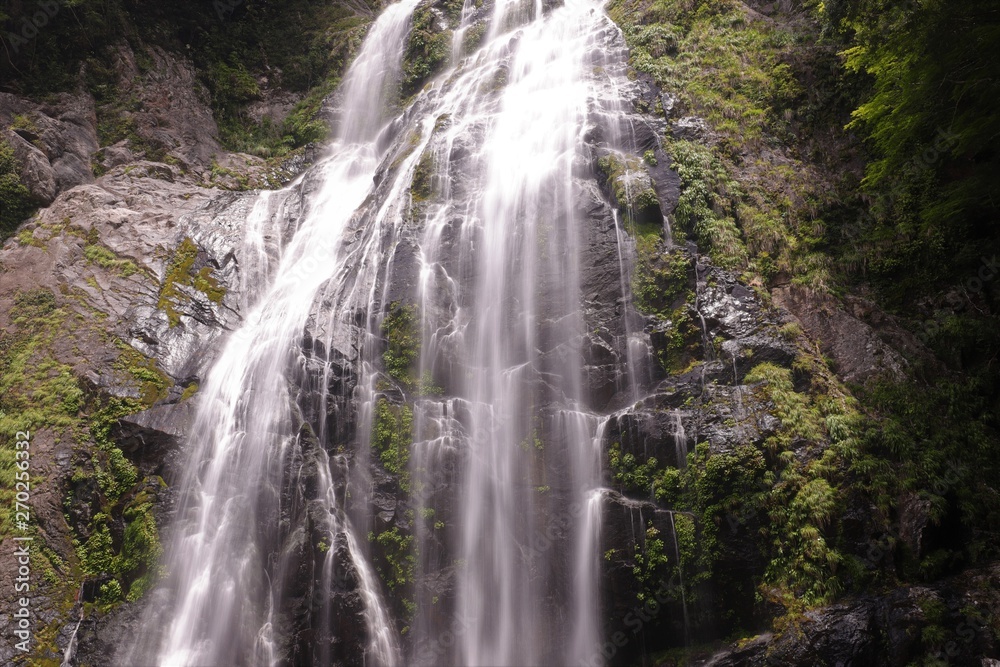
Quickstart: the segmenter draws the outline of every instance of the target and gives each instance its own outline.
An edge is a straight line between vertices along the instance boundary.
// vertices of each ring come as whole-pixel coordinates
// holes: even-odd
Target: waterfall
[[[674,409],[672,414],[673,418],[674,432],[675,453],[678,469],[682,469],[686,467],[688,450],[687,441],[687,437],[682,419],[682,412],[678,409]]]
[[[344,532],[350,545],[354,540],[351,527],[333,504],[323,454],[300,433],[288,429],[293,420],[289,373],[300,354],[298,344],[318,291],[338,270],[342,233],[369,192],[380,157],[375,140],[385,102],[383,93],[398,77],[404,37],[416,0],[404,0],[386,10],[373,27],[343,86],[346,92],[340,132],[328,158],[319,166],[321,185],[290,239],[275,250],[277,263],[272,269],[261,230],[270,207],[269,195],[262,196],[248,222],[244,278],[247,304],[253,303],[240,330],[230,338],[205,383],[189,445],[189,461],[180,483],[180,500],[166,567],[171,598],[166,617],[147,619],[147,627],[165,626],[151,646],[141,642],[121,661],[124,665],[151,662],[166,666],[218,664],[270,664],[284,624],[287,611],[277,609],[286,598],[298,557],[305,550],[303,529],[289,518],[303,513],[311,499],[302,487],[317,484],[316,497],[329,500],[327,523],[331,544]],[[377,589],[363,591],[369,624],[371,664],[393,665],[399,660]],[[319,468],[318,481],[303,484],[297,478]],[[362,588],[374,587],[374,576],[360,576]],[[366,566],[355,564],[363,575]]]
[[[63,657],[59,667],[73,667],[76,652],[78,643],[78,633],[84,619],[84,616],[81,610],[80,617],[73,629],[71,636],[63,653]]]
[[[447,82],[428,93],[417,151],[432,168],[414,209],[424,225],[419,241],[419,303],[422,319],[421,373],[444,387],[448,398],[423,397],[419,400],[413,474],[417,478],[451,460],[459,474],[454,494],[421,503],[421,511],[440,512],[445,501],[456,506],[453,531],[455,583],[453,607],[434,608],[432,595],[418,592],[413,641],[433,658],[416,664],[505,665],[577,664],[591,656],[598,632],[597,593],[598,535],[601,499],[599,418],[589,404],[579,346],[589,328],[583,311],[580,262],[588,231],[580,207],[590,157],[585,137],[595,124],[603,124],[608,142],[629,132],[623,115],[624,57],[616,29],[592,0],[572,0],[546,13],[539,6],[523,15],[523,3],[495,3],[488,42],[443,78]],[[441,568],[441,538],[425,527],[416,531],[420,572],[429,577]],[[450,632],[452,616],[462,619],[464,629],[451,647],[441,647],[440,638]],[[638,397],[635,368],[624,362],[627,393]],[[619,296],[626,297],[627,276],[621,277]],[[625,331],[622,358],[631,356]],[[563,608],[553,607],[553,597],[566,602]]]
[[[632,321],[629,284],[632,249],[597,184],[593,166],[599,151],[636,151],[624,42],[598,0],[569,0],[556,8],[497,0],[481,47],[467,54],[461,36],[470,27],[477,5],[466,0],[453,41],[451,65],[392,118],[409,22],[418,0],[402,0],[386,9],[371,29],[341,88],[338,131],[326,158],[285,190],[261,194],[247,222],[241,257],[244,323],[229,339],[205,382],[189,447],[165,569],[167,576],[145,625],[151,632],[120,663],[277,665],[293,658],[307,664],[522,666],[592,663],[601,632],[599,609],[600,530],[603,502],[601,454],[610,403],[635,402],[649,387],[648,338]],[[372,450],[380,404],[413,410],[407,489],[379,519],[375,506],[385,500]],[[414,307],[421,337],[415,380],[392,379],[382,367],[384,317],[400,304]],[[386,527],[412,524],[414,580],[389,593],[373,560],[377,549],[362,538]],[[364,623],[363,656],[343,656],[331,590],[356,584]],[[588,275],[584,255],[599,252],[612,273]],[[612,375],[610,397],[590,374],[592,366]],[[302,625],[310,628],[311,645],[289,636]],[[590,349],[603,346],[607,359],[592,361]],[[595,313],[595,298],[611,304],[606,314]],[[354,379],[333,382],[340,371]]]
[[[683,617],[684,637],[684,646],[690,645],[690,631],[688,610],[686,593],[683,573],[685,565],[681,557],[675,522],[675,512],[669,512],[671,530],[673,541],[674,553],[676,560],[676,569],[678,576],[681,597]]]

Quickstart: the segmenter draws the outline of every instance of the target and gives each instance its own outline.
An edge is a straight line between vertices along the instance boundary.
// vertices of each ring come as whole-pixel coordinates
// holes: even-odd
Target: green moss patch
[[[439,30],[436,25],[436,17],[430,5],[416,9],[412,18],[412,26],[407,43],[403,63],[402,97],[409,97],[419,91],[422,87],[448,60],[450,54],[452,33],[450,30]]]
[[[5,139],[0,138],[0,244],[13,233],[19,224],[30,216],[35,207],[29,191],[22,183],[20,179],[20,169],[12,149]]]
[[[612,155],[601,157],[598,161],[598,167],[615,201],[622,212],[627,227],[639,234],[646,233],[651,230],[655,232],[662,228],[663,219],[658,198],[642,162],[630,157]]]
[[[393,303],[383,321],[381,327],[387,346],[382,358],[386,372],[395,380],[407,386],[417,385],[416,368],[421,346],[419,324],[419,316],[416,306],[398,303]]]
[[[407,405],[398,406],[391,403],[386,398],[379,398],[376,403],[373,421],[372,447],[386,471],[396,476],[402,489],[407,492],[409,488],[409,477],[408,464],[413,435],[412,431],[413,413],[412,408]]]
[[[78,517],[89,517],[84,524],[70,523],[74,549],[71,559],[60,558],[32,523],[29,528],[39,549],[32,562],[47,596],[53,600],[53,609],[65,614],[73,607],[73,597],[83,580],[90,578],[103,580],[96,604],[103,608],[143,595],[155,575],[155,565],[162,550],[151,506],[163,482],[155,479],[142,480],[138,469],[124,454],[111,434],[121,417],[138,411],[164,396],[170,380],[147,358],[119,341],[120,354],[113,367],[138,386],[141,398],[111,398],[90,394],[77,379],[73,368],[57,359],[62,338],[94,324],[61,306],[55,294],[43,288],[17,293],[11,313],[12,328],[0,335],[0,523],[0,538],[10,534],[14,468],[13,434],[19,431],[43,432],[74,442],[74,475],[67,482],[69,489],[63,507]],[[38,630],[38,656],[53,654],[58,620]]]
[[[829,93],[830,82],[808,87],[802,83],[803,72],[819,69],[829,56],[823,49],[804,46],[820,29],[806,17],[796,23],[767,20],[749,12],[742,3],[731,0],[710,0],[689,4],[678,0],[613,0],[607,10],[622,28],[630,48],[630,66],[651,76],[661,88],[678,97],[671,118],[694,113],[706,120],[710,136],[698,141],[669,139],[664,146],[682,180],[675,233],[692,234],[717,265],[741,271],[746,281],[765,284],[781,275],[794,275],[797,281],[821,288],[830,284],[829,265],[818,252],[823,225],[817,213],[821,206],[834,201],[830,178],[814,167],[816,160],[804,159],[784,147],[795,142],[805,126],[810,134],[820,115],[813,111],[831,106],[828,99],[821,105],[816,99]],[[648,112],[662,112],[659,101]]]
[[[180,324],[180,313],[177,308],[191,299],[180,289],[185,287],[201,292],[213,303],[220,304],[226,292],[213,275],[214,269],[208,265],[196,270],[195,266],[199,251],[197,245],[189,238],[185,238],[175,252],[161,286],[157,306],[166,313],[171,327]]]
[[[122,258],[105,246],[102,245],[96,244],[89,244],[84,247],[84,256],[88,261],[113,272],[123,277],[128,277],[139,272],[138,266],[131,260],[126,258]]]

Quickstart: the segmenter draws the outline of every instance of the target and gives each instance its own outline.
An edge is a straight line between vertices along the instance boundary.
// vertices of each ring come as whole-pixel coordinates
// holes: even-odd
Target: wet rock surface
[[[12,147],[24,169],[22,173],[23,182],[37,201],[44,206],[50,204],[59,193],[75,186],[92,182],[94,178],[90,165],[91,155],[98,149],[97,120],[93,98],[84,93],[62,93],[54,96],[50,101],[40,104],[6,93],[0,93],[0,127],[5,128],[4,137]]]
[[[637,164],[647,150],[653,155],[635,175],[576,179],[572,193],[573,212],[586,234],[580,260],[583,337],[560,340],[558,318],[542,323],[539,364],[524,381],[548,405],[562,400],[546,376],[582,359],[587,407],[609,416],[602,444],[606,489],[601,498],[602,627],[609,638],[621,632],[627,640],[604,655],[611,664],[625,664],[648,651],[679,646],[726,623],[714,601],[732,591],[699,586],[702,603],[687,605],[679,577],[656,578],[648,571],[649,545],[658,540],[661,571],[680,573],[683,530],[699,530],[693,514],[676,510],[652,489],[623,489],[608,461],[611,451],[681,470],[699,442],[714,456],[764,442],[782,426],[773,406],[744,380],[753,367],[764,362],[791,369],[798,351],[782,328],[794,318],[832,357],[843,380],[856,383],[883,374],[901,378],[908,363],[858,311],[795,288],[775,289],[775,308],[730,273],[716,267],[693,246],[668,248],[685,261],[684,294],[657,313],[639,312],[620,297],[620,221],[637,200],[617,198],[616,187],[654,195],[641,203],[640,222],[665,227],[659,250],[667,252],[667,231],[680,186],[658,139],[666,131],[685,139],[703,138],[708,126],[692,116],[667,123],[636,113],[632,144],[624,147]],[[140,137],[178,159],[178,165],[148,159],[124,141],[99,149],[93,99],[67,95],[41,105],[0,93],[0,126],[9,127],[20,114],[34,125],[5,132],[22,166],[24,184],[45,208],[0,250],[0,327],[15,328],[10,316],[17,293],[42,288],[53,292],[59,305],[77,314],[80,322],[56,343],[56,351],[94,395],[137,398],[142,390],[115,365],[123,350],[113,338],[155,362],[171,384],[150,408],[118,420],[112,437],[143,475],[175,480],[198,391],[221,346],[249,309],[247,258],[241,245],[254,197],[205,187],[213,158],[224,168],[265,168],[249,156],[220,154],[215,123],[189,65],[156,50],[154,72],[135,90],[143,109],[129,113]],[[806,613],[795,633],[760,635],[711,658],[705,665],[906,665],[919,658],[915,636],[930,627],[946,627],[955,637],[941,649],[958,664],[975,664],[998,647],[983,621],[1000,576],[993,568],[933,586],[904,588]],[[313,319],[303,333],[301,372],[293,384],[302,423],[328,423],[323,443],[309,431],[300,434],[306,459],[289,499],[309,498],[322,448],[334,454],[332,468],[337,495],[349,496],[347,467],[363,462],[373,509],[348,500],[344,518],[372,515],[372,533],[409,529],[418,502],[370,454],[336,448],[358,440],[359,418],[354,407],[360,364],[381,358],[388,342],[367,340],[370,313],[360,312],[343,327]],[[344,533],[326,545],[328,511],[305,504],[283,520],[288,602],[278,623],[287,642],[279,651],[289,665],[320,661],[355,665],[367,641],[357,574]],[[72,481],[74,447],[43,430],[34,443],[42,481],[33,497],[40,532],[54,551],[71,560],[73,531],[80,532],[100,509],[94,480]],[[164,604],[153,598],[86,617],[79,629],[78,664],[100,664],[140,633],[143,607]],[[765,517],[739,517],[720,526],[724,566],[752,600],[752,583],[766,567],[754,537]],[[446,553],[459,502],[451,483],[463,459],[458,455],[427,463],[442,473],[421,487],[420,496],[442,526],[429,542],[434,557]],[[421,269],[416,243],[420,229],[406,227],[392,251],[392,280],[378,285],[377,310],[411,301]],[[310,172],[282,202],[284,227],[264,227],[272,258],[319,187],[319,176]],[[918,558],[928,535],[927,507],[915,498],[905,506],[902,539]],[[460,563],[443,562],[420,581],[428,595],[452,600]],[[636,379],[622,377],[623,353],[637,332],[648,336],[644,373]],[[662,364],[679,327],[676,312],[689,316],[681,368]],[[417,390],[383,376],[377,394],[397,409]],[[611,154],[601,140],[614,133],[604,118],[589,133],[592,163]],[[387,159],[359,225],[388,187],[393,166]],[[669,113],[674,99],[640,85],[636,97]],[[156,495],[158,522],[168,522],[175,500],[169,487]],[[466,407],[457,402],[443,421],[459,432],[470,424]],[[566,514],[563,489],[549,491],[547,521]],[[65,648],[82,607],[73,605],[54,644]],[[13,574],[6,559],[0,567],[0,601],[7,605]],[[205,270],[225,292],[214,297],[192,281]],[[137,77],[134,56],[122,50],[119,75],[126,81]],[[367,546],[376,565],[388,570],[393,553],[377,544]],[[44,620],[59,622],[58,600],[38,597]],[[332,587],[317,574],[328,557],[333,559]],[[180,252],[188,252],[187,278],[174,276]],[[330,622],[320,627],[313,604],[327,604]],[[472,146],[457,142],[450,157],[457,165]],[[750,601],[738,621],[760,626]],[[443,294],[433,305],[443,311],[461,305]],[[402,599],[394,599],[396,622],[405,625]],[[90,165],[97,153],[105,173],[96,179]],[[358,229],[347,240],[348,251],[365,240]],[[98,582],[90,582],[81,597],[93,602]],[[446,387],[460,370],[432,379]],[[944,606],[944,615],[931,618],[926,608]],[[544,288],[552,290],[562,276],[550,275]],[[225,176],[222,184],[238,189],[237,177]],[[9,634],[9,619],[3,618],[0,633]],[[63,499],[71,488],[74,500],[67,508]]]
[[[900,380],[904,379],[908,364],[903,356],[880,338],[872,327],[846,310],[831,297],[818,294],[804,288],[788,287],[775,289],[773,293],[777,304],[794,315],[811,337],[822,342],[824,349],[836,362],[838,375],[846,382],[860,384],[879,375]]]
[[[922,659],[941,660],[944,664],[967,665],[990,665],[998,647],[991,620],[996,611],[995,585],[1000,575],[1000,565],[973,570],[931,586],[902,587],[879,597],[873,596],[855,599],[806,613],[795,628],[780,635],[764,634],[696,663],[705,667],[731,667],[786,666],[791,667],[853,665],[881,665],[903,667]],[[936,651],[926,652],[921,643],[921,634],[936,632],[944,638]]]
[[[139,484],[124,497],[149,497],[159,526],[167,525],[174,500],[170,487],[145,487],[142,480],[175,479],[183,440],[190,431],[195,397],[226,333],[236,327],[247,305],[241,302],[239,280],[243,226],[253,199],[207,187],[188,167],[209,162],[219,148],[213,138],[216,126],[204,101],[195,102],[193,71],[180,61],[161,53],[156,85],[142,89],[147,111],[136,120],[141,135],[159,128],[156,139],[188,161],[170,164],[141,159],[124,145],[105,149],[121,157],[96,179],[90,164],[98,149],[94,102],[87,94],[58,94],[41,104],[0,93],[0,126],[16,128],[5,133],[22,167],[22,176],[35,201],[46,206],[3,245],[0,255],[0,328],[15,341],[27,336],[32,322],[14,321],[17,301],[26,295],[47,295],[63,322],[58,331],[43,333],[49,362],[68,366],[89,404],[99,406],[114,400],[136,400],[152,407],[113,424],[109,436],[138,472]],[[73,539],[84,540],[105,498],[95,479],[77,478],[89,469],[94,443],[85,433],[71,437],[57,429],[42,429],[32,434],[35,484],[32,500],[41,539],[66,565],[77,560]],[[126,603],[110,614],[92,613],[79,628],[78,664],[101,664],[138,632],[139,605]],[[63,650],[77,624],[81,602],[94,602],[103,580],[88,580],[76,605],[77,590],[62,591],[43,582],[38,572],[39,591],[34,596],[40,616],[36,631],[51,623],[62,624],[46,651]],[[121,516],[112,516],[108,523],[113,539],[121,540],[126,527]],[[0,562],[0,581],[10,583],[12,559]],[[5,584],[0,600],[9,605],[14,585]],[[14,657],[6,641],[0,649],[0,662]],[[0,629],[8,635],[10,617],[3,618]],[[147,395],[149,381],[158,387],[156,395]]]

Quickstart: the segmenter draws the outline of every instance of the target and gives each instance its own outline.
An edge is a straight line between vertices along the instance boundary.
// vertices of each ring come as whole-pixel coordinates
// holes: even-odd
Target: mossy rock
[[[202,293],[211,302],[217,304],[221,302],[227,291],[213,275],[214,270],[211,266],[196,267],[199,251],[197,245],[189,238],[185,238],[176,251],[165,276],[160,290],[157,307],[166,313],[171,327],[176,326],[180,323],[180,314],[178,307],[190,300],[182,288],[188,288]]]
[[[603,178],[606,188],[628,223],[638,226],[662,226],[664,218],[660,206],[660,202],[644,163],[632,157],[610,154],[598,159],[598,169]]]
[[[27,187],[20,180],[20,169],[11,147],[4,139],[0,138],[0,242],[12,235],[20,223],[30,216],[35,207],[35,203]]]
[[[446,64],[450,56],[452,31],[440,29],[434,10],[429,6],[425,6],[417,9],[413,15],[411,31],[407,43],[402,67],[403,73],[401,92],[404,98],[412,96],[422,88],[424,84]]]
[[[386,372],[395,380],[406,386],[414,386],[418,382],[416,364],[419,357],[421,343],[420,339],[419,318],[416,306],[394,302],[391,306],[382,323],[381,329],[386,341],[386,349],[382,356]]]

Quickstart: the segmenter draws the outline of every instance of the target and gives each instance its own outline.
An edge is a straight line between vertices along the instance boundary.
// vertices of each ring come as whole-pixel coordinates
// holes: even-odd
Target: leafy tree
[[[851,40],[844,54],[848,70],[870,76],[870,92],[854,112],[849,128],[863,132],[873,154],[862,183],[863,190],[876,198],[867,230],[870,266],[888,280],[905,279],[897,285],[902,290],[929,280],[954,278],[974,270],[983,253],[997,247],[996,227],[1000,205],[1000,116],[995,109],[1000,95],[1000,60],[994,56],[1000,49],[1000,6],[988,0],[895,2],[891,0],[847,0],[828,5],[827,11]]]

